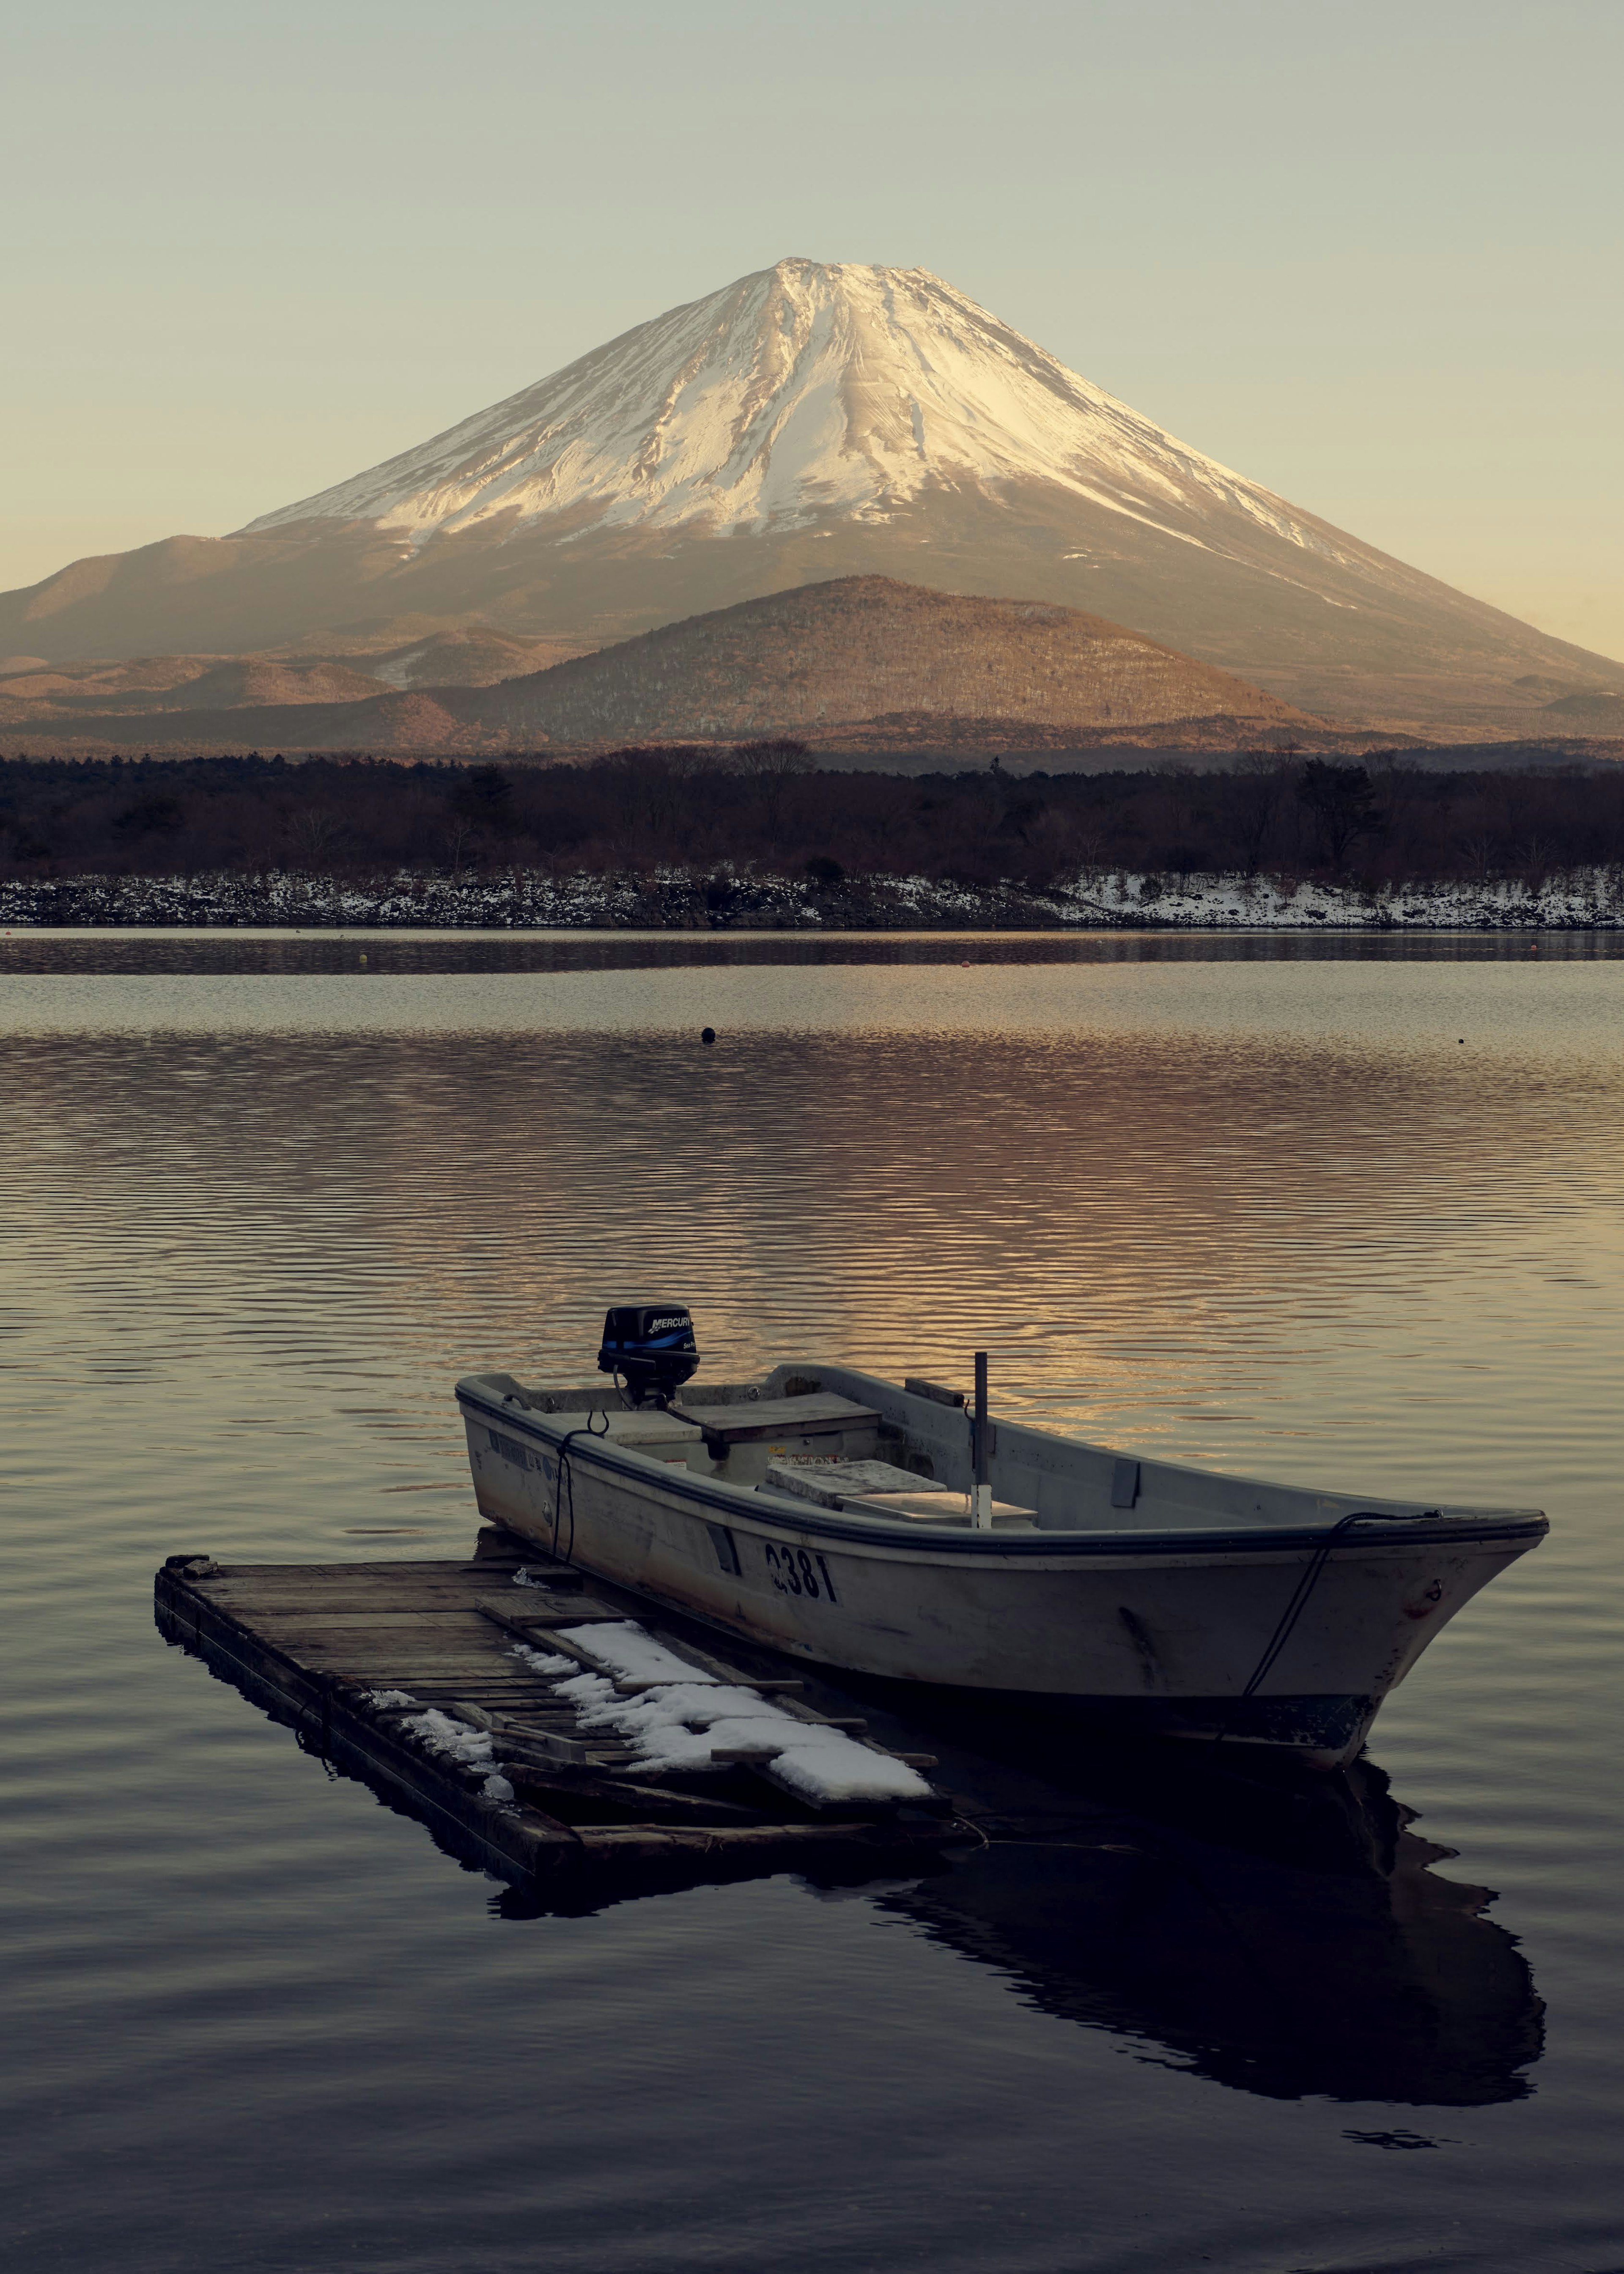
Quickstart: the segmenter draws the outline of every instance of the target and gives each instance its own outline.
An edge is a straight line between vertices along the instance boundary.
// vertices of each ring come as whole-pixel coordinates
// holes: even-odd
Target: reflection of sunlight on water
[[[959,972],[736,970],[719,975],[741,993],[722,1048],[701,1060],[689,1038],[716,974],[580,975],[613,1029],[538,1028],[586,1004],[538,1003],[529,979],[408,981],[418,1020],[476,1013],[497,1032],[396,1033],[376,988],[332,1007],[333,980],[45,980],[16,988],[89,1038],[16,1037],[9,1050],[25,1152],[92,1145],[115,1216],[97,1253],[166,1280],[193,1251],[158,1314],[252,1261],[252,1309],[225,1326],[283,1362],[312,1364],[381,1271],[402,1314],[372,1361],[399,1381],[462,1352],[573,1372],[616,1288],[676,1286],[699,1311],[710,1363],[737,1370],[798,1347],[880,1367],[960,1370],[970,1346],[993,1347],[1000,1398],[1058,1425],[1229,1465],[1259,1462],[1369,1487],[1506,1494],[1503,1461],[1528,1457],[1528,1487],[1548,1478],[1547,1452],[1574,1453],[1573,1397],[1603,1389],[1571,1347],[1574,1290],[1583,1290],[1590,1350],[1598,1301],[1617,1319],[1615,967],[1587,964],[1539,975],[1561,998],[1514,1020],[1500,991],[1528,976],[1481,967],[1231,967],[972,973],[988,1028],[919,1034]],[[166,1015],[141,994],[151,985],[192,1030],[120,1039],[119,1020]],[[1459,1058],[1424,1037],[1467,1022],[1458,989],[1481,995],[1469,1023],[1485,1041]],[[287,1035],[310,994],[356,1031]],[[82,1193],[56,1231],[94,1274]],[[628,1022],[675,1013],[686,990],[690,1017],[673,1032],[627,1032]],[[1542,1375],[1544,1349],[1568,1370],[1560,1422]],[[841,1031],[840,1018],[880,1010],[892,1026]],[[1055,987],[1071,990],[1068,1026],[1054,1026]],[[763,1029],[797,1014],[812,1027],[790,1035]],[[139,1190],[117,1180],[139,1147]]]

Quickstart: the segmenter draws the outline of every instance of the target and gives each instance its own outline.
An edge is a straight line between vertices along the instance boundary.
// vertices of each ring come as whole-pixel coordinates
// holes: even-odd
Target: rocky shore
[[[835,883],[728,869],[557,876],[522,868],[454,877],[407,873],[361,881],[295,870],[146,877],[85,875],[0,882],[0,923],[11,927],[804,930],[829,931],[883,930],[1265,929],[1566,930],[1624,928],[1624,868],[1598,866],[1531,882],[1512,878],[1429,884],[1378,891],[1267,877],[1086,873],[1042,891],[1013,883],[974,887],[914,876],[846,877]]]

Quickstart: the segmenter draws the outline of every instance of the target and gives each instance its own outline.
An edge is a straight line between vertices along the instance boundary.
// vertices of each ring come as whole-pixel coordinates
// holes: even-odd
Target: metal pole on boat
[[[975,1529],[992,1528],[992,1495],[989,1473],[989,1427],[988,1407],[988,1354],[985,1351],[974,1352],[974,1404],[973,1434],[974,1481],[971,1519]]]

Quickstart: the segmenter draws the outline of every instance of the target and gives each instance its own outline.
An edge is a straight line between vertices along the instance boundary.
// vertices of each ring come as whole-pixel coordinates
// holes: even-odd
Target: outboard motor
[[[692,1376],[700,1363],[688,1309],[679,1304],[613,1307],[607,1311],[598,1369],[620,1377],[635,1408],[650,1396],[657,1405],[665,1406],[672,1394]]]

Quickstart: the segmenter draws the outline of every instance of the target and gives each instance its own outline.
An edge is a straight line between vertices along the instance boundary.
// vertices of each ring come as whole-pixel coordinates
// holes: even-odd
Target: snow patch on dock
[[[631,1681],[712,1684],[718,1677],[666,1648],[634,1623],[595,1623],[581,1627],[558,1629],[560,1638],[589,1652],[621,1679]]]
[[[592,1624],[559,1633],[613,1668],[620,1680],[656,1682],[659,1686],[631,1698],[620,1694],[609,1675],[584,1671],[557,1684],[557,1694],[571,1704],[583,1727],[612,1729],[633,1743],[641,1766],[650,1771],[704,1770],[721,1766],[716,1754],[743,1750],[756,1753],[781,1783],[814,1803],[898,1802],[929,1798],[931,1788],[917,1772],[893,1756],[873,1750],[831,1726],[801,1719],[750,1690],[729,1684],[680,1659],[630,1621],[623,1625]]]
[[[507,1778],[495,1772],[493,1741],[489,1732],[477,1730],[431,1707],[407,1718],[402,1726],[411,1732],[424,1750],[439,1758],[447,1758],[466,1770],[487,1770],[482,1788],[485,1796],[493,1800],[510,1802],[515,1798],[515,1788]],[[399,1697],[403,1693],[381,1693],[386,1696]]]
[[[546,1675],[569,1672],[576,1662],[566,1656],[542,1652],[524,1644],[514,1643],[510,1654],[529,1666],[532,1671]]]

